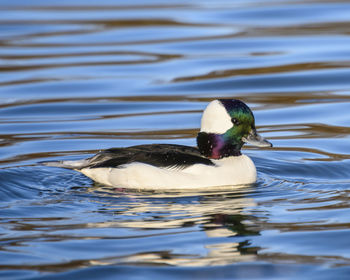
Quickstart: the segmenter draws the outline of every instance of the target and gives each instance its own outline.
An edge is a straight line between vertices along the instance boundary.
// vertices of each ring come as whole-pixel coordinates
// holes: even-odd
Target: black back
[[[112,148],[98,153],[89,160],[88,164],[84,167],[94,168],[107,167],[113,167],[115,168],[125,164],[136,162],[144,163],[159,167],[175,168],[179,168],[181,169],[189,166],[193,164],[215,165],[212,161],[202,156],[197,148],[188,146],[169,144],[153,144],[151,145],[141,145],[122,148]]]

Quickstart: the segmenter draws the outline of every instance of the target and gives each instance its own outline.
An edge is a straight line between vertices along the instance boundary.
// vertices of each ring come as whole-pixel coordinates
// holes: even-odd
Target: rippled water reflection
[[[348,279],[350,260],[348,238],[350,231],[349,205],[350,123],[350,74],[349,1],[186,1],[171,1],[163,2],[148,0],[126,3],[119,1],[32,1],[24,3],[4,0],[0,6],[0,277],[7,279],[70,278],[138,279],[142,278],[173,279],[221,279],[244,278],[267,279]],[[255,161],[260,178],[255,185],[238,188],[215,189],[208,192],[144,192],[110,188],[96,184],[82,175],[72,171],[38,166],[37,162],[42,160],[83,158],[107,147],[118,147],[144,143],[171,143],[194,145],[202,110],[211,99],[229,97],[243,99],[254,110],[259,131],[274,143],[274,149],[257,150],[248,147],[243,151]]]

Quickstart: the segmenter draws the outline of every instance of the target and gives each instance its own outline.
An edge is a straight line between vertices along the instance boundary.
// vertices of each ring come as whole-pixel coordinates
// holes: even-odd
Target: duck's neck
[[[230,141],[225,134],[216,134],[212,133],[200,132],[197,137],[197,145],[201,154],[208,158],[213,159],[220,159],[225,157],[236,156],[240,156],[241,154],[240,150],[243,144],[237,143]]]

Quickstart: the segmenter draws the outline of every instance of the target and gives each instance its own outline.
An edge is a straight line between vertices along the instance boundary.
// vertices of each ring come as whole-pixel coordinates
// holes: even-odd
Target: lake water
[[[349,279],[350,265],[350,1],[303,0],[169,1],[146,0],[130,1],[43,0],[19,1],[1,0],[0,8],[0,278],[5,279],[318,279]],[[97,184],[77,172],[37,165],[41,160],[78,159],[87,157],[102,149],[149,143],[169,143],[194,145],[202,111],[208,102],[216,98],[237,98],[246,102],[254,111],[258,130],[274,144],[274,148],[258,149],[247,147],[242,151],[253,159],[258,169],[258,182],[252,186],[204,192],[141,192],[112,188]]]

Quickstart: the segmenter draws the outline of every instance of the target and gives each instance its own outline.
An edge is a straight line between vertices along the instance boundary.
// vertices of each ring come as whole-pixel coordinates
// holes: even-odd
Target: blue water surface
[[[159,1],[155,0],[125,1],[38,0],[26,1],[2,0],[0,7],[0,279],[329,279],[348,279],[350,272],[350,47],[350,2],[313,0],[295,1],[220,1]],[[274,143],[274,148],[257,149],[246,146],[243,152],[251,157],[257,166],[259,180],[253,185],[220,190],[181,192],[149,192],[112,188],[95,183],[83,175],[73,171],[38,165],[39,161],[85,158],[105,148],[152,143],[169,143],[193,145],[200,125],[201,113],[207,103],[216,98],[239,98],[254,110],[258,131]]]

